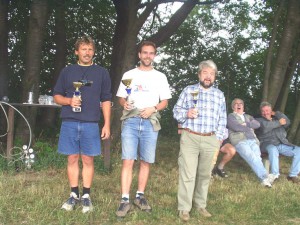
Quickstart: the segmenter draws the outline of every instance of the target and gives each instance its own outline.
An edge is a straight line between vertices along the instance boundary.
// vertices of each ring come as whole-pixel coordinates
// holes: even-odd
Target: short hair
[[[157,49],[156,44],[154,42],[150,41],[143,41],[139,44],[138,51],[140,54],[142,50],[142,47],[147,46],[152,46],[155,50],[155,55],[157,51]]]
[[[211,60],[206,60],[201,62],[200,61],[198,68],[198,73],[201,72],[204,68],[209,67],[215,70],[216,75],[218,74],[218,70],[216,64]]]
[[[238,100],[242,101],[242,102],[244,106],[244,101],[243,100],[239,98],[235,98],[235,100],[234,98],[231,104],[232,110],[233,108],[233,107],[236,101]]]
[[[266,106],[270,106],[268,107],[272,108],[272,104],[266,101],[262,102],[261,101],[260,108],[261,109]]]
[[[75,44],[75,50],[77,51],[79,50],[79,46],[82,44],[90,45],[90,44],[92,45],[94,50],[95,50],[95,43],[93,39],[89,36],[83,36],[79,38],[78,38]]]

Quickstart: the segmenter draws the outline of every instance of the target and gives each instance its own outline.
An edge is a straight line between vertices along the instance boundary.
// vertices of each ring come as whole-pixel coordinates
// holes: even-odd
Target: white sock
[[[124,201],[124,199],[128,199],[124,202],[129,202],[129,194],[122,194],[122,201]]]
[[[144,192],[137,191],[136,194],[136,198],[140,196],[139,194],[144,195]]]

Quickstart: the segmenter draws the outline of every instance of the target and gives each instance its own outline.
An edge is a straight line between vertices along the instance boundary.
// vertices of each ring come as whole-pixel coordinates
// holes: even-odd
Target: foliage
[[[174,128],[176,125],[172,118],[172,109],[181,91],[185,86],[197,82],[197,66],[200,60],[213,59],[217,64],[220,72],[215,85],[225,93],[228,111],[230,111],[230,103],[234,97],[239,97],[245,100],[247,113],[252,114],[257,114],[258,105],[261,100],[264,79],[263,74],[266,55],[267,45],[271,37],[271,32],[273,28],[273,18],[279,4],[280,0],[264,1],[242,1],[232,0],[227,2],[197,6],[173,36],[160,47],[156,68],[167,74],[173,93],[173,97],[170,101],[168,109],[162,113],[164,117],[162,134],[176,135]],[[73,63],[77,60],[74,55],[74,41],[83,34],[90,34],[96,41],[97,50],[94,62],[108,68],[112,65],[113,40],[117,17],[114,2],[110,0],[64,0],[65,11],[67,46],[67,63]],[[25,66],[25,51],[31,51],[24,48],[26,42],[31,1],[9,1],[9,44],[9,97],[11,102],[19,102],[21,97],[21,91],[24,80]],[[55,65],[53,63],[56,52],[55,35],[55,14],[57,1],[49,1],[48,23],[46,29],[41,60],[40,84],[40,94],[51,94],[53,86],[54,72]],[[171,6],[177,6],[174,2],[158,5],[141,26],[136,40],[130,42],[135,43],[150,37],[169,21],[172,11]],[[295,73],[286,112],[291,119],[294,115],[296,104],[292,104],[299,99],[299,68]],[[279,22],[277,39],[273,53],[273,58],[277,54],[286,15],[285,10]],[[127,54],[114,61],[124,61],[125,66],[121,63],[112,67],[130,67]],[[126,47],[132,49],[128,51],[122,51],[135,55],[134,46]],[[128,42],[126,34],[119,34],[122,40]],[[118,49],[123,46],[117,45],[115,52],[119,54]],[[117,74],[111,74],[112,79],[116,79]],[[141,1],[146,4],[151,1]],[[135,16],[140,16],[141,11]]]
[[[91,195],[94,206],[94,212],[87,214],[81,214],[81,208],[77,208],[74,212],[65,212],[60,209],[63,202],[68,198],[69,192],[66,171],[55,167],[17,173],[0,172],[0,224],[7,224],[108,224],[167,224],[182,224],[178,217],[177,210],[177,194],[178,170],[177,159],[179,148],[179,139],[160,138],[157,151],[157,162],[153,165],[146,192],[146,196],[153,208],[152,214],[143,213],[134,207],[127,217],[121,221],[117,220],[115,214],[120,198],[120,179],[121,163],[119,151],[114,151],[113,156],[115,161],[112,165],[113,170],[109,174],[96,170],[93,186],[91,190]],[[204,218],[198,215],[194,209],[191,212],[191,219],[187,224],[202,224],[206,225],[217,224],[245,224],[249,225],[286,224],[299,224],[299,205],[298,200],[299,186],[289,182],[285,179],[292,161],[287,158],[281,158],[281,177],[270,190],[260,185],[250,167],[237,155],[226,168],[230,176],[226,179],[215,179],[211,181],[209,192],[207,209],[214,216],[210,218]],[[137,178],[138,160],[134,169],[131,197],[133,197],[137,187]]]
[[[67,47],[68,51],[67,58],[67,63],[73,63],[77,61],[74,55],[74,45],[77,38],[85,34],[90,35],[96,40],[96,53],[94,62],[108,68],[110,65],[110,57],[112,49],[112,38],[115,20],[114,9],[111,1],[107,0],[95,1],[89,0],[81,1],[69,0],[65,2],[67,30],[66,28],[67,38]],[[19,1],[10,1],[9,10],[9,65],[10,69],[9,80],[10,86],[9,90],[10,102],[16,102],[20,101],[20,92],[25,69],[25,49],[27,26],[30,13],[29,10],[30,1]],[[55,25],[54,16],[55,6],[53,1],[50,5],[48,22],[45,35],[45,41],[43,44],[43,52],[41,60],[42,67],[41,72],[40,94],[51,94],[52,92],[54,62],[55,48],[55,43],[54,39],[55,35],[54,29]]]
[[[218,66],[219,74],[217,78],[216,85],[224,92],[227,102],[228,112],[232,111],[230,105],[232,100],[237,97],[244,99],[246,104],[246,110],[251,114],[256,114],[261,97],[263,61],[263,52],[264,48],[258,49],[257,46],[253,46],[252,43],[260,39],[261,33],[251,28],[257,21],[250,16],[253,9],[247,2],[237,4],[233,4],[206,6],[200,6],[194,9],[193,11],[182,25],[166,44],[162,46],[161,60],[156,67],[163,71],[167,74],[173,93],[172,99],[167,110],[166,115],[171,115],[171,110],[183,88],[188,85],[198,82],[197,73],[197,67],[200,61],[208,59],[213,59]],[[168,118],[166,123],[170,124],[170,118]]]

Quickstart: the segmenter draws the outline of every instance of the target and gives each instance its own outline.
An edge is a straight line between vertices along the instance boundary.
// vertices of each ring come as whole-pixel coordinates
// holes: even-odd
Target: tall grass
[[[34,225],[39,224],[43,225],[50,224],[102,224],[135,224],[139,225],[154,224],[183,224],[177,216],[177,188],[178,172],[177,159],[179,144],[177,139],[160,138],[157,151],[157,162],[151,167],[151,174],[146,192],[146,196],[154,209],[151,214],[144,213],[135,208],[121,221],[117,220],[115,214],[120,198],[120,174],[121,168],[120,149],[112,149],[112,168],[111,172],[104,171],[100,165],[102,160],[99,156],[96,162],[96,172],[92,189],[91,195],[94,206],[94,212],[82,215],[80,207],[71,212],[65,212],[60,209],[63,202],[68,198],[69,190],[66,172],[63,164],[55,164],[30,171],[14,172],[8,172],[4,169],[0,174],[0,224],[30,224]],[[193,209],[191,213],[191,220],[185,224],[203,224],[212,225],[216,224],[241,225],[300,224],[300,186],[287,181],[286,178],[291,162],[290,158],[281,158],[281,177],[274,185],[272,189],[268,189],[261,186],[254,174],[238,155],[225,167],[231,176],[226,179],[213,179],[210,186],[207,209],[214,215],[210,219],[199,216]],[[135,164],[131,196],[133,197],[137,187],[137,175],[138,163]],[[51,155],[51,162],[55,162],[55,159],[61,160],[56,152]],[[44,160],[47,166],[48,159],[41,159],[50,156],[46,154],[42,157],[38,156],[38,160]]]

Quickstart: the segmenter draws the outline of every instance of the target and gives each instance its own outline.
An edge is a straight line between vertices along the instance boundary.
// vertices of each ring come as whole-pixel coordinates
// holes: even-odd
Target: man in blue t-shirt
[[[62,205],[62,209],[69,211],[73,210],[81,201],[83,214],[93,209],[90,197],[90,190],[92,183],[94,172],[94,156],[100,155],[101,151],[99,128],[98,124],[100,117],[100,101],[102,104],[102,109],[104,120],[104,125],[101,132],[101,139],[108,139],[110,136],[111,94],[111,82],[109,74],[103,67],[94,64],[92,60],[95,52],[95,43],[91,37],[85,36],[76,40],[75,47],[75,53],[78,57],[77,64],[67,66],[61,72],[54,89],[54,99],[56,103],[62,105],[61,116],[62,122],[58,145],[58,152],[68,156],[67,170],[69,183],[71,188],[71,194],[67,201]],[[83,192],[81,198],[79,194],[79,162],[80,156],[82,161]]]

